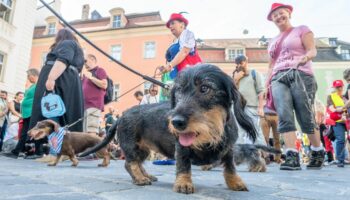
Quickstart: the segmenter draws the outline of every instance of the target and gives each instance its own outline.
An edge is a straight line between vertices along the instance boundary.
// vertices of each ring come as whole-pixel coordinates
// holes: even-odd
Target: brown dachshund
[[[73,163],[72,166],[76,167],[79,162],[75,155],[84,151],[89,148],[93,147],[103,140],[99,136],[86,133],[76,132],[71,132],[67,131],[64,136],[61,151],[57,156],[56,160],[52,163],[48,164],[48,166],[56,166],[60,159],[61,155],[67,155]],[[41,139],[49,135],[54,132],[58,132],[60,126],[55,121],[51,120],[45,120],[37,123],[36,126],[29,131],[29,136],[35,140]],[[110,155],[108,151],[107,146],[96,153],[103,155],[103,163],[98,165],[100,167],[107,167],[110,162]]]

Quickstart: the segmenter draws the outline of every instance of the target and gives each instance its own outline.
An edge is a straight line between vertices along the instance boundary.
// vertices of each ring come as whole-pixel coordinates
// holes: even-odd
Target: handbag
[[[49,93],[43,97],[41,101],[41,107],[42,115],[46,118],[52,118],[59,117],[65,114],[66,110],[64,103],[62,99],[59,95],[53,93]]]
[[[348,118],[345,120],[346,130],[349,131],[350,131],[350,118]]]
[[[266,100],[266,107],[270,109],[271,110],[276,111],[274,104],[274,102],[272,94],[271,86],[272,74],[268,77],[268,81],[269,85],[267,89]],[[293,29],[292,27],[290,30],[285,33],[284,34],[280,40],[278,44],[276,44],[275,54],[272,58],[273,62],[273,66],[279,57],[281,52],[282,45],[284,41]]]
[[[19,117],[15,115],[10,112],[9,115],[9,120],[10,124],[14,123],[18,123],[20,119]]]
[[[329,118],[335,121],[337,121],[341,119],[342,119],[342,117],[343,113],[339,112],[333,112],[328,108],[327,107],[327,112],[329,116]]]

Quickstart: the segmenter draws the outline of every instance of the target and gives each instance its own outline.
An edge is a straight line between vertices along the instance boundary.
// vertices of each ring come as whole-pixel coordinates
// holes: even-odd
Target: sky
[[[278,34],[278,30],[273,23],[267,20],[266,17],[272,3],[277,0],[62,0],[61,14],[70,21],[82,18],[81,17],[82,4],[90,4],[90,11],[96,10],[103,16],[109,16],[109,10],[115,7],[121,7],[125,9],[126,14],[159,11],[163,20],[166,21],[172,13],[185,11],[189,14],[183,14],[189,21],[188,29],[192,30],[197,38],[205,39],[222,38],[249,38],[265,36],[266,37],[272,37]],[[276,2],[291,4],[294,8],[291,21],[293,26],[306,25],[313,31],[316,37],[333,37],[350,42],[350,0],[280,0]],[[248,30],[248,34],[243,34],[243,30]],[[51,2],[51,0],[46,0],[46,2]]]

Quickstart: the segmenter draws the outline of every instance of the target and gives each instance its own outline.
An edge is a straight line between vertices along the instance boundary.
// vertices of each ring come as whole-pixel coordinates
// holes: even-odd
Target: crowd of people
[[[338,167],[342,167],[349,162],[349,149],[350,137],[348,133],[350,126],[350,68],[344,71],[344,79],[348,84],[346,90],[342,80],[335,80],[332,85],[333,91],[328,97],[326,106],[316,99],[317,84],[312,67],[312,60],[317,53],[314,41],[314,33],[306,26],[293,26],[290,21],[293,7],[285,4],[273,3],[267,19],[275,24],[280,33],[269,42],[268,52],[270,57],[266,82],[259,72],[249,67],[249,57],[241,55],[235,59],[235,68],[232,75],[232,82],[237,86],[245,101],[245,111],[250,117],[258,133],[257,139],[254,144],[270,145],[276,148],[285,150],[283,156],[279,155],[272,157],[266,154],[262,154],[266,161],[281,163],[280,170],[301,170],[301,162],[305,162],[308,169],[321,169],[326,159],[328,165],[336,163]],[[104,99],[108,85],[107,75],[104,69],[98,65],[98,58],[92,54],[85,55],[78,41],[69,29],[61,29],[57,34],[48,54],[45,63],[40,72],[35,69],[28,69],[27,74],[28,80],[31,84],[24,93],[18,92],[13,101],[8,102],[6,91],[0,91],[0,126],[2,151],[7,153],[3,155],[16,158],[22,156],[33,159],[42,157],[47,151],[44,144],[48,143],[47,139],[35,141],[31,148],[26,148],[29,140],[27,133],[37,122],[45,119],[42,113],[41,100],[48,93],[55,93],[61,97],[66,109],[65,114],[51,118],[62,126],[74,124],[68,130],[73,131],[99,135],[103,137],[117,119],[116,112],[113,107],[109,107],[105,118],[105,131],[101,131],[101,120],[105,105]],[[182,14],[173,13],[166,25],[174,36],[175,40],[165,54],[166,66],[159,68],[162,81],[170,85],[179,73],[187,67],[191,67],[202,62],[196,47],[196,42],[193,32],[187,29],[188,21]],[[134,94],[140,105],[158,103],[169,99],[169,91],[163,89],[160,91],[157,85],[151,84],[146,95],[137,90]],[[252,143],[240,127],[238,143]],[[153,156],[159,159],[168,159],[160,156]],[[300,128],[297,129],[296,119]]]

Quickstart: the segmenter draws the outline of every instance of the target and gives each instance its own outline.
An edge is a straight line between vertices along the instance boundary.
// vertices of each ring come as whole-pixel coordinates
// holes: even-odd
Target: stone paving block
[[[45,181],[41,180],[35,180],[20,176],[1,176],[0,179],[0,187],[4,186],[17,185],[37,184],[45,184]]]
[[[131,183],[127,183],[109,182],[86,182],[88,183],[83,183],[76,186],[74,186],[80,189],[80,190],[84,190],[95,193],[112,192],[123,191],[127,190],[136,189],[140,188],[140,186],[136,186]]]
[[[59,186],[50,185],[44,184],[27,184],[25,185],[10,185],[5,187],[1,187],[0,189],[0,193],[3,198],[13,197],[17,196],[30,195],[40,194],[47,193],[57,193],[70,192],[70,190],[66,188]]]
[[[65,193],[66,194],[49,194],[37,195],[27,196],[23,196],[16,198],[12,198],[2,199],[5,200],[105,200],[105,198],[100,197],[96,196],[88,195],[77,193],[73,193],[69,194]]]

